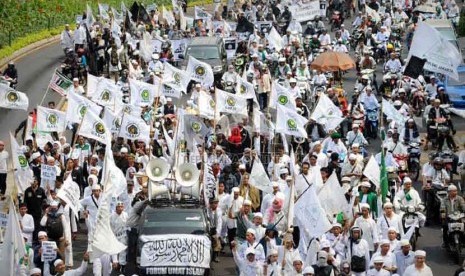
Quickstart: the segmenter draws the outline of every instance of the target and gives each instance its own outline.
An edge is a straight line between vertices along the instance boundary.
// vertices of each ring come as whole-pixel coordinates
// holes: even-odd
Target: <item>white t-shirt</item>
[[[4,150],[1,152],[0,153],[0,174],[6,174],[7,172],[7,164],[9,156],[8,152]]]

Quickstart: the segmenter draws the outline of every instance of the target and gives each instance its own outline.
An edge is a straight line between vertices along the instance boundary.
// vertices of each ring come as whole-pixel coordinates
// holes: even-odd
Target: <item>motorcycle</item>
[[[0,83],[10,87],[14,89],[16,89],[17,81],[14,80],[7,76],[0,76]]]
[[[450,179],[453,179],[454,163],[454,154],[451,150],[447,149],[438,153],[438,156],[442,158],[444,166],[444,169],[449,173],[450,177]]]
[[[416,142],[410,142],[408,145],[407,149],[408,153],[407,166],[408,166],[409,176],[412,180],[416,181],[418,180],[421,168],[420,163],[420,154],[421,156],[420,148],[420,143]]]
[[[419,222],[418,211],[422,211],[425,207],[421,205],[419,207],[411,206],[401,206],[400,209],[403,212],[402,217],[402,223],[404,231],[404,233],[407,233],[410,229],[411,227],[415,227],[415,229],[412,233],[411,237],[410,238],[410,244],[412,248],[412,250],[416,250],[416,244],[418,239],[419,227],[420,229]]]
[[[447,250],[455,255],[455,259],[458,264],[462,264],[463,260],[462,248],[465,241],[464,228],[464,223],[465,213],[455,212],[448,215],[447,220],[447,233],[442,233],[445,235],[447,234],[447,242],[446,246]]]
[[[393,202],[395,197],[396,192],[400,187],[400,181],[396,167],[387,167],[386,170],[387,170],[388,186],[388,196],[390,200],[390,202]]]
[[[374,108],[376,109],[366,109],[365,129],[365,136],[368,137],[375,139],[377,138],[378,128],[379,119],[378,108]]]
[[[301,77],[297,77],[297,87],[299,88],[301,97],[305,101],[307,101],[309,95],[308,95],[310,90],[308,82],[306,78]]]

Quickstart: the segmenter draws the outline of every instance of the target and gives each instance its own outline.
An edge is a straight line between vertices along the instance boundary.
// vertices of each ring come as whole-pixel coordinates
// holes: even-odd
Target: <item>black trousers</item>
[[[6,184],[7,174],[1,173],[0,174],[0,194],[5,194],[6,188]]]

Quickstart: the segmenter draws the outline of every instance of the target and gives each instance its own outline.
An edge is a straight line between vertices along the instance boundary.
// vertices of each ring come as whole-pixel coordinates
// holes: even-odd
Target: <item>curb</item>
[[[7,57],[4,58],[0,60],[0,69],[4,68],[10,61],[16,61],[31,53],[33,51],[35,51],[55,43],[59,41],[60,39],[61,34],[59,35],[53,36],[49,38],[38,41],[31,44],[14,52],[11,56]]]

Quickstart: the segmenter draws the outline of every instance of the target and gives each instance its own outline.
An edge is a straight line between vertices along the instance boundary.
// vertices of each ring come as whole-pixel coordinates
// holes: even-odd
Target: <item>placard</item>
[[[57,172],[55,166],[51,166],[43,164],[41,166],[41,180],[51,181],[55,181]]]
[[[191,39],[181,39],[177,40],[171,40],[171,44],[173,51],[173,57],[175,61],[179,61],[179,55],[184,53],[188,44],[190,40]]]
[[[319,16],[322,12],[320,5],[320,1],[316,0],[317,1],[314,0],[310,1],[291,1],[294,2],[290,7],[289,10],[290,10],[292,14],[292,18],[299,22],[310,21],[308,20],[313,20],[315,16]]]
[[[1,212],[0,213],[0,228],[5,228],[7,226],[8,220],[8,214]]]
[[[272,21],[257,21],[255,24],[258,30],[262,33],[268,34],[271,29],[273,26]]]
[[[180,234],[167,234],[163,235],[141,236],[140,239],[145,242],[142,247],[140,263],[142,267],[159,268],[164,268],[171,267],[182,268],[186,270],[190,268],[210,268],[210,258],[211,240],[206,236],[202,235]],[[178,274],[183,275],[189,275],[189,274],[178,269]],[[173,274],[167,272],[163,274]],[[151,274],[160,274],[156,272]]]
[[[227,59],[231,59],[234,58],[236,52],[237,46],[237,40],[235,37],[232,37],[228,38],[224,38],[225,50],[226,48],[227,55]]]
[[[42,248],[41,261],[43,262],[47,262],[54,261],[57,257],[57,250],[56,252],[57,247],[55,242],[53,241],[42,241]]]

